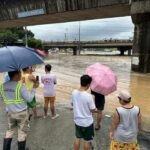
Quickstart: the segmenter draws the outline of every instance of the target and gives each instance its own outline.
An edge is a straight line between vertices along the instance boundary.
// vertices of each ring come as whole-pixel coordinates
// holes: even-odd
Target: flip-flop
[[[100,124],[98,127],[95,127],[95,131],[97,131],[101,128]]]

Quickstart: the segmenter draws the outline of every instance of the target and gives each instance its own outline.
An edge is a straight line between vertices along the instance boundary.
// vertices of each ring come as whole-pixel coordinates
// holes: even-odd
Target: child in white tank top
[[[121,105],[122,106],[117,108],[115,114],[114,112],[114,117],[110,131],[109,136],[110,134],[111,141],[110,150],[116,150],[120,148],[124,149],[133,150],[131,149],[140,150],[140,148],[137,142],[137,136],[140,129],[141,131],[141,115],[140,108],[137,106],[132,105],[130,102],[131,102],[131,97],[127,90],[126,92],[125,90],[123,91],[121,91],[118,96],[119,102]]]

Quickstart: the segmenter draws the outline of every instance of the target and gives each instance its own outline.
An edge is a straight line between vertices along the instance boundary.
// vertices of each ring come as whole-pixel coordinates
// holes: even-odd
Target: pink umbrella
[[[91,89],[96,92],[104,95],[107,95],[111,93],[117,89],[117,77],[110,68],[104,65],[98,63],[94,63],[96,64],[90,65],[91,66],[87,67],[86,72],[88,75],[92,77],[92,82],[90,86]]]
[[[47,57],[47,56],[44,51],[37,49],[35,49],[36,52],[43,57]]]

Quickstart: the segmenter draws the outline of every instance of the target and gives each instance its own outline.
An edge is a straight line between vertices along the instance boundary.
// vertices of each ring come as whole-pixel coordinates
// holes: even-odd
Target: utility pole
[[[65,39],[64,37],[64,41],[65,43],[67,38],[66,35],[66,31],[64,35]]]
[[[78,49],[80,55],[81,46],[80,43],[80,20],[79,22],[79,33],[78,33],[79,35],[79,39],[78,43],[79,41],[78,45],[79,51]]]
[[[28,47],[28,38],[27,31],[27,27],[25,25],[25,47]]]

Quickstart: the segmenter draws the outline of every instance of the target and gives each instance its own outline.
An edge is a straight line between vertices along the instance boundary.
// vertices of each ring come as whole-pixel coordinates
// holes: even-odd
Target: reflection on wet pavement
[[[57,103],[65,103],[70,104],[72,90],[79,87],[79,79],[81,75],[85,73],[85,70],[87,66],[96,62],[97,62],[108,65],[117,75],[118,77],[118,90],[125,89],[129,90],[131,92],[132,96],[133,103],[140,106],[143,118],[144,126],[145,130],[149,130],[150,132],[150,118],[148,114],[150,114],[150,108],[149,110],[150,102],[150,74],[141,74],[129,71],[131,70],[131,58],[126,56],[125,57],[115,56],[82,56],[60,55],[56,55],[54,56],[50,56],[48,60],[45,61],[45,63],[50,63],[52,66],[52,73],[53,73],[57,76],[58,82],[57,87],[56,85],[57,95]],[[105,110],[106,112],[110,113],[114,112],[115,108],[119,105],[118,101],[116,97],[117,93],[117,91],[106,97],[107,101],[106,100]],[[44,73],[44,66],[40,66],[36,68],[36,73],[40,75],[40,74]],[[39,96],[42,96],[41,89],[40,89],[38,93]]]

